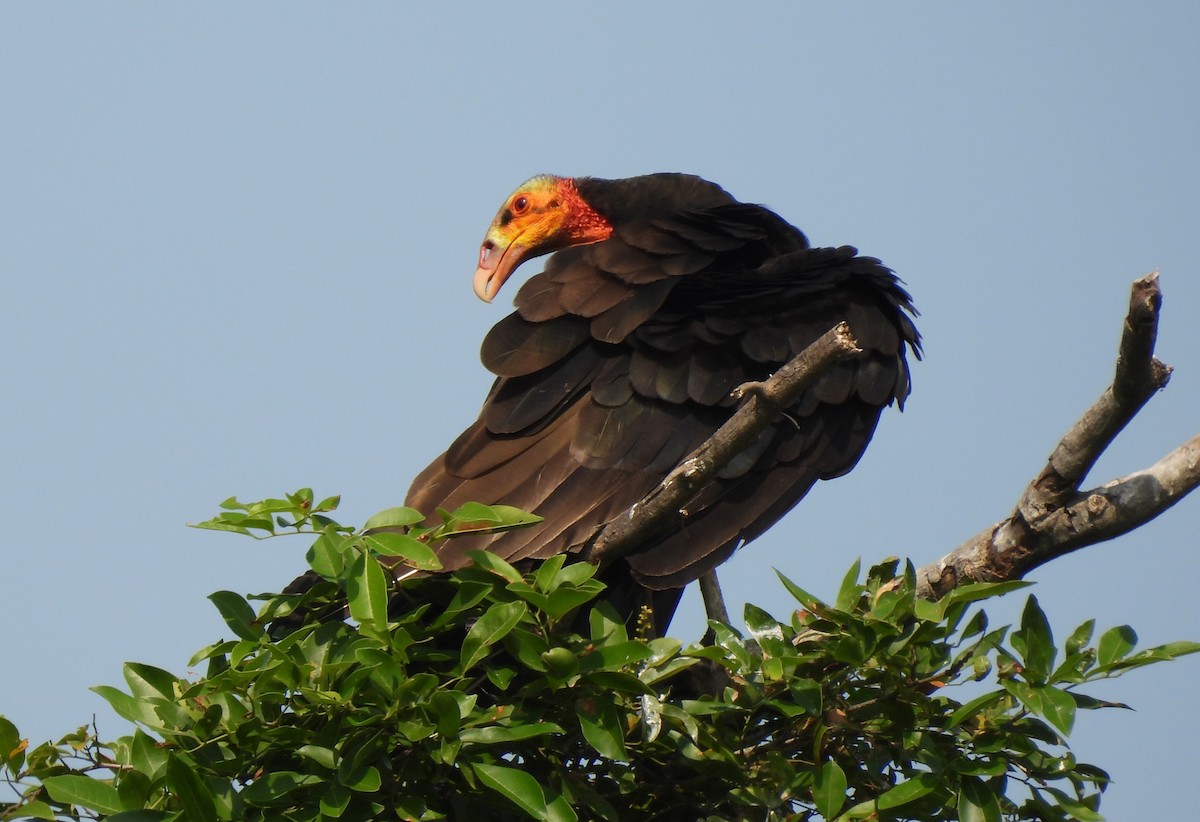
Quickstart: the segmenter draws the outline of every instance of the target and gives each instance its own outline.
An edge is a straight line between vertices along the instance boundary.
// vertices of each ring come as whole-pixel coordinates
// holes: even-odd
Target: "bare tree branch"
[[[1010,517],[976,535],[942,559],[917,570],[918,593],[931,599],[967,582],[1019,579],[1036,567],[1072,551],[1118,536],[1153,519],[1200,484],[1200,437],[1193,438],[1151,467],[1085,492],[1078,487],[1101,454],[1154,393],[1166,385],[1172,369],[1153,357],[1161,298],[1157,271],[1133,283],[1130,308],[1125,321],[1113,383],[1062,438],[1042,472],[1027,486]]]
[[[606,565],[636,549],[648,539],[681,516],[681,511],[730,460],[751,444],[760,432],[798,397],[823,372],[841,359],[860,352],[848,324],[842,321],[762,383],[749,383],[738,388],[737,395],[750,397],[718,431],[683,461],[655,490],[600,530],[584,554],[585,558],[601,565]]]
[[[1036,567],[1071,552],[1118,536],[1145,524],[1175,504],[1200,484],[1200,439],[1199,435],[1174,450],[1150,467],[1073,496],[1062,506],[1041,519],[1036,528],[1030,528],[1021,540],[1013,539],[1019,532],[1013,522],[1017,515],[979,533],[940,560],[917,570],[918,595],[935,598],[962,584],[979,581],[1001,581],[1021,578]]]
[[[1041,474],[1029,485],[1018,504],[1018,512],[1032,523],[1061,505],[1075,492],[1097,459],[1146,402],[1168,382],[1172,369],[1153,357],[1162,298],[1156,271],[1133,283],[1129,310],[1125,321],[1113,383],[1066,434],[1051,455]]]
[[[1150,398],[1168,382],[1172,369],[1153,356],[1162,299],[1156,271],[1134,282],[1112,384],[1064,435],[1041,472],[1030,482],[1009,517],[977,534],[945,557],[917,570],[918,593],[932,599],[968,582],[1015,580],[1049,560],[1135,529],[1162,513],[1200,485],[1200,434],[1148,468],[1085,491],[1079,487],[1099,457]],[[738,392],[751,397],[719,431],[677,467],[657,489],[599,531],[584,556],[603,565],[629,553],[682,516],[682,510],[732,457],[742,450],[827,367],[858,350],[847,326],[842,322],[763,383],[746,384]]]

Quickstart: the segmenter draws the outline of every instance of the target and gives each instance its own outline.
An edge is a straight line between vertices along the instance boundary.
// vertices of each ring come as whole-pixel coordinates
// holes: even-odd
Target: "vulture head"
[[[518,266],[524,261],[571,246],[595,243],[608,238],[613,232],[612,224],[582,198],[573,179],[540,174],[525,182],[506,199],[489,228],[480,249],[479,263],[474,280],[474,292],[481,299],[489,303]]]

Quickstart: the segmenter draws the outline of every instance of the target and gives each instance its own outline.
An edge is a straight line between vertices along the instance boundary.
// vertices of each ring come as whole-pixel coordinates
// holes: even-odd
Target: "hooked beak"
[[[489,236],[481,246],[479,264],[473,280],[473,288],[476,295],[485,302],[491,302],[504,283],[524,260],[530,249],[526,246],[514,241],[505,246],[500,245]]]

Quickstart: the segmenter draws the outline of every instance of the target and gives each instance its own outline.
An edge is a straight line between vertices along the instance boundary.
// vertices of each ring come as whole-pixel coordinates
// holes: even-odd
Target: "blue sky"
[[[225,633],[207,593],[275,589],[302,567],[303,540],[253,541],[187,529],[230,494],[251,500],[307,485],[344,496],[343,518],[356,522],[401,500],[410,479],[473,418],[491,379],[477,362],[478,343],[516,290],[485,306],[469,290],[478,244],[502,197],[539,172],[617,177],[668,169],[698,173],[795,221],[817,245],[853,244],[896,269],[915,294],[927,347],[906,412],[887,414],[866,457],[852,476],[819,487],[792,515],[725,567],[727,595],[783,614],[792,606],[771,568],[829,596],[851,560],[898,554],[926,563],[1006,514],[1063,431],[1109,382],[1130,281],[1158,267],[1166,299],[1158,352],[1177,372],[1095,469],[1094,483],[1143,467],[1196,433],[1200,400],[1200,286],[1193,245],[1200,212],[1199,10],[1193,3],[940,5],[782,4],[731,7],[673,4],[482,6],[6,3],[0,6],[0,248],[3,427],[0,431],[0,497],[7,508],[0,581],[5,636],[0,648],[0,709],[38,742],[98,716],[108,736],[125,730],[87,686],[119,682],[122,661],[140,660],[183,672],[190,653]],[[1138,532],[1037,571],[1036,593],[1061,637],[1086,618],[1136,627],[1145,644],[1200,637],[1194,591],[1199,572],[1200,496]],[[1112,770],[1108,818],[1177,818],[1173,799],[1191,780],[1200,725],[1191,696],[1200,661],[1191,658],[1094,689],[1138,711],[1080,715],[1073,740],[1078,756]],[[679,636],[699,635],[702,611],[690,595],[675,626]],[[1016,617],[1017,599],[993,616]]]

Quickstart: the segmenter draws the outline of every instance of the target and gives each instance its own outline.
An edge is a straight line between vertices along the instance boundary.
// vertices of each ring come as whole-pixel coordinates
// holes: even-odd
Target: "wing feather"
[[[588,325],[583,318],[564,316],[548,322],[531,322],[514,313],[502,320],[486,336],[481,348],[481,359],[487,369],[502,377],[520,376],[538,371],[554,363],[574,350],[588,338]]]

